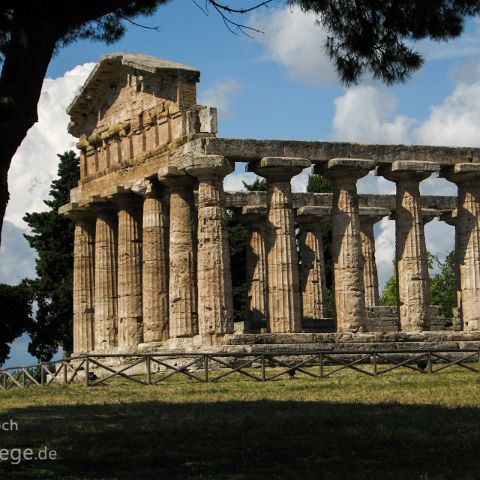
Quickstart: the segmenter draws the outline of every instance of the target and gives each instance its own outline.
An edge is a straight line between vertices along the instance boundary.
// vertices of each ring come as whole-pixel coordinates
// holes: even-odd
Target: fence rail
[[[374,349],[366,351],[336,351],[233,353],[197,353],[113,354],[80,355],[52,362],[44,362],[29,366],[12,367],[0,369],[0,388],[6,389],[48,386],[54,383],[71,384],[75,382],[88,386],[100,385],[116,377],[144,385],[156,385],[174,376],[184,376],[192,380],[204,383],[218,381],[236,373],[252,380],[261,382],[272,381],[282,377],[293,377],[300,375],[318,379],[326,379],[343,371],[349,370],[372,377],[377,377],[402,368],[422,374],[436,374],[454,366],[460,367],[475,374],[480,374],[480,349],[422,350],[383,350]]]

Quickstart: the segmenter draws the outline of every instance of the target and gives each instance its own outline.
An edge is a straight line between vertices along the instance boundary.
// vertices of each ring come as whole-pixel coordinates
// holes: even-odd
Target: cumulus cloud
[[[207,106],[214,107],[218,109],[219,116],[226,117],[233,115],[232,104],[237,97],[241,90],[241,87],[238,82],[230,78],[228,78],[221,81],[216,81],[208,88],[199,92],[199,103]]]
[[[95,64],[86,64],[78,66],[56,79],[45,78],[38,107],[39,120],[30,130],[13,158],[9,176],[9,188],[11,196],[7,209],[3,228],[0,252],[0,283],[16,284],[23,278],[35,276],[35,253],[29,246],[23,235],[28,229],[22,218],[26,212],[42,211],[47,208],[43,202],[48,196],[51,181],[56,177],[58,166],[58,154],[75,147],[75,139],[67,133],[68,117],[65,111]]]
[[[358,141],[374,143],[408,143],[409,130],[414,123],[414,119],[400,115],[395,115],[398,107],[398,99],[384,89],[373,86],[361,86],[348,89],[344,95],[335,99],[335,113],[333,121],[333,137],[338,140],[347,141]]]
[[[249,25],[265,33],[255,36],[258,41],[264,48],[267,59],[280,63],[287,71],[290,76],[305,83],[315,85],[335,84],[338,80],[334,67],[326,55],[324,47],[327,37],[326,31],[317,21],[316,15],[302,12],[298,6],[275,9],[270,13],[255,13],[250,18]]]
[[[92,63],[77,66],[60,77],[55,79],[47,78],[44,82],[38,106],[38,121],[30,130],[13,158],[11,168],[9,172],[9,188],[11,196],[5,218],[20,228],[26,228],[22,218],[25,212],[46,210],[42,200],[47,199],[50,183],[57,176],[58,160],[57,154],[75,147],[75,139],[67,133],[68,117],[65,110],[95,65]]]

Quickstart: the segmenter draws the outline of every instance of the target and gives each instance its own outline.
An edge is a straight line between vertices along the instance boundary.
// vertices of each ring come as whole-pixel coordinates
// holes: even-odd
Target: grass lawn
[[[119,379],[105,386],[91,387],[54,385],[47,387],[0,391],[0,422],[13,419],[18,424],[18,431],[0,431],[0,448],[47,448],[56,450],[58,457],[55,461],[24,461],[16,465],[0,462],[0,479],[123,479],[128,480],[155,479],[236,479],[323,479],[480,480],[480,376],[459,368],[432,375],[398,370],[382,377],[372,378],[349,372],[324,380],[297,378],[258,383],[240,376],[227,377],[217,383],[201,384],[185,378],[175,377],[158,386],[142,386]]]

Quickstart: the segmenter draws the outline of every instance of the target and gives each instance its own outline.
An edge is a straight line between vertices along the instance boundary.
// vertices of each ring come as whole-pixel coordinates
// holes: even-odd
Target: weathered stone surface
[[[95,224],[90,218],[76,218],[74,241],[74,257],[73,280],[73,349],[74,353],[87,352],[94,350],[94,310],[95,288]]]
[[[192,158],[185,170],[199,179],[197,240],[198,244],[197,256],[198,300],[198,322],[199,332],[210,344],[218,343],[218,337],[228,333],[233,333],[233,306],[228,237],[226,225],[226,213],[223,198],[223,177],[234,169],[233,164],[220,157],[210,158]]]
[[[266,216],[266,209],[246,206],[242,210],[242,221],[248,228],[246,268],[247,296],[247,308],[249,316],[245,326],[245,331],[250,332],[253,326],[261,322],[266,324],[268,300],[267,291],[267,263],[265,243],[265,233],[264,229]]]
[[[360,220],[360,230],[362,249],[362,253],[364,261],[363,273],[365,292],[365,307],[378,306],[380,303],[377,268],[376,266],[375,251],[374,224],[389,214],[389,210],[369,207],[364,207],[359,210]]]
[[[456,231],[456,251],[458,291],[457,298],[464,330],[480,330],[480,164],[457,164],[453,168],[445,169],[442,175],[458,185],[458,204],[455,221]]]
[[[264,158],[258,163],[252,164],[249,168],[257,174],[266,178],[268,182],[267,201],[267,209],[268,223],[266,227],[267,266],[268,272],[268,327],[271,332],[299,332],[301,328],[301,301],[299,281],[298,260],[295,238],[295,232],[290,179],[301,171],[310,163],[302,159],[290,158],[286,159],[270,158]]]
[[[366,160],[344,159],[333,159],[325,164],[315,166],[314,173],[320,173],[333,181],[332,219],[332,258],[334,274],[334,291],[335,307],[338,331],[358,331],[366,328],[365,305],[365,292],[363,278],[363,259],[361,245],[359,211],[356,184],[357,179],[367,174],[369,170],[374,169],[374,162]]]
[[[480,161],[480,149],[467,147],[449,147],[410,145],[386,145],[353,143],[279,140],[267,140],[216,138],[194,140],[182,147],[182,154],[190,153],[225,156],[239,162],[245,162],[264,157],[296,157],[309,159],[314,163],[320,163],[335,158],[358,158],[374,160],[380,164],[391,163],[398,160],[428,161],[437,163],[441,165],[451,165],[456,163]]]
[[[307,207],[303,207],[297,211],[297,221],[302,225],[302,231],[300,239],[300,255],[301,259],[300,276],[300,281],[302,292],[303,318],[302,327],[305,327],[306,320],[313,319],[319,320],[327,318],[327,296],[322,226],[322,221],[330,217],[330,209],[323,207],[312,207],[318,209],[323,209],[323,211],[317,211],[316,215]]]
[[[117,346],[117,330],[118,326],[117,313],[117,224],[114,212],[103,211],[98,213],[96,221],[95,244],[95,326],[94,330],[95,346],[95,350],[108,351]]]
[[[142,250],[143,254],[142,273],[143,297],[143,339],[145,343],[160,342],[169,339],[168,284],[168,276],[169,272],[168,253],[169,224],[167,199],[165,193],[159,188],[152,186],[149,192],[145,192],[145,199],[143,203],[143,214],[142,233],[143,241]]]
[[[132,195],[118,199],[119,204],[118,217],[118,259],[117,263],[118,273],[118,348],[124,350],[134,348],[143,341],[142,294],[142,234],[141,207],[135,200]]]
[[[174,169],[163,169],[159,171],[159,181],[168,188],[170,209],[169,214],[170,223],[169,232],[169,337],[186,337],[198,334],[197,291],[196,271],[197,259],[196,219],[195,217],[193,188],[196,183],[193,177],[178,172]]]
[[[419,182],[427,178],[434,172],[439,170],[439,166],[430,162],[395,162],[390,166],[381,167],[377,173],[392,181],[396,182],[396,233],[397,287],[400,310],[400,326],[403,331],[429,330],[429,316],[430,298],[427,256],[420,199]]]

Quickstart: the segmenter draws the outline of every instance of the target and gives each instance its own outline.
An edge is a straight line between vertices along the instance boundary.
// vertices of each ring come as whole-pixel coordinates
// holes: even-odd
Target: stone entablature
[[[237,210],[249,233],[246,259],[249,319],[244,331],[263,330],[277,334],[323,331],[333,327],[327,315],[327,297],[321,223],[332,222],[333,288],[336,329],[339,333],[378,330],[426,331],[445,327],[430,302],[424,225],[435,217],[455,226],[456,242],[458,311],[454,329],[479,330],[480,279],[480,149],[393,145],[368,145],[344,143],[225,139],[216,138],[216,110],[196,104],[195,87],[200,73],[191,67],[133,54],[114,54],[104,57],[68,110],[72,120],[68,131],[80,138],[81,178],[78,187],[71,191],[71,202],[59,211],[75,220],[74,283],[74,351],[132,351],[194,341],[196,345],[222,344],[234,330],[230,263],[226,223],[228,210]],[[375,256],[374,224],[385,217],[395,221],[399,309],[380,307]],[[268,192],[224,192],[223,181],[239,161],[247,163],[247,169],[268,180]],[[291,178],[307,168],[332,180],[332,194],[291,193]],[[419,183],[434,172],[459,185],[459,197],[420,196]],[[396,195],[357,194],[357,181],[372,171],[395,183]],[[302,231],[297,243],[297,226]]]
[[[68,108],[67,112],[71,118],[68,132],[80,138],[77,147],[81,150],[80,169],[80,183],[84,183],[117,170],[143,162],[152,156],[156,157],[198,136],[216,134],[216,110],[196,104],[196,84],[199,80],[200,72],[192,67],[141,55],[127,54],[110,54],[103,57],[91,73],[80,93]]]

